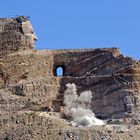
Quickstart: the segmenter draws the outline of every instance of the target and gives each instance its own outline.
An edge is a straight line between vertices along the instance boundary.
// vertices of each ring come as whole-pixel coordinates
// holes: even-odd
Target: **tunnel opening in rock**
[[[65,74],[65,66],[61,65],[63,66],[57,66],[55,69],[54,75],[57,76],[64,76]]]

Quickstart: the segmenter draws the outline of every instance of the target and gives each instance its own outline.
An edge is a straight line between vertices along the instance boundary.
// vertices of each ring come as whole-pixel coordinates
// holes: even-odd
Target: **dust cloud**
[[[105,123],[104,121],[99,119],[95,117],[95,115],[90,108],[91,108],[90,106],[92,99],[92,92],[90,91],[85,91],[80,93],[80,95],[78,95],[76,86],[73,82],[72,84],[68,83],[69,84],[66,84],[67,89],[65,90],[64,95],[64,102],[65,106],[64,111],[65,116],[70,120],[71,120],[71,124],[74,126],[85,126],[100,125],[104,125]]]

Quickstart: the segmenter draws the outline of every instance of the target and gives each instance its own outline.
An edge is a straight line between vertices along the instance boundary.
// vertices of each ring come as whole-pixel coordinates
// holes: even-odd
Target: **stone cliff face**
[[[69,126],[66,120],[61,119],[61,113],[63,106],[63,94],[66,88],[64,84],[71,83],[75,83],[79,92],[87,90],[91,90],[93,95],[91,106],[91,108],[98,118],[107,119],[123,119],[123,123],[129,124],[133,122],[133,118],[137,118],[138,122],[140,118],[139,114],[140,106],[139,108],[140,98],[140,62],[129,57],[125,57],[120,53],[118,48],[89,49],[67,50],[34,50],[34,43],[37,39],[37,38],[30,23],[27,18],[23,16],[9,19],[5,18],[0,18],[0,119],[1,117],[0,126],[0,138],[3,139],[38,139],[56,139],[64,137],[69,137],[69,139],[73,137],[78,137],[85,140],[88,139],[85,133],[82,131],[88,131],[87,135],[91,135],[93,131],[98,139],[101,136],[95,130],[89,131],[89,129],[83,130],[77,129],[73,134],[74,128]],[[63,68],[63,72],[62,76],[57,76],[57,68],[59,67]],[[65,133],[64,129],[68,131]],[[70,132],[72,128],[72,133]]]

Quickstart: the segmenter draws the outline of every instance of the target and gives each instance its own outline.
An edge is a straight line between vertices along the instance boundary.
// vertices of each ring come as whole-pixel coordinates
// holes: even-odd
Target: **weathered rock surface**
[[[125,57],[120,53],[118,48],[89,49],[67,50],[33,50],[35,42],[37,38],[30,23],[27,18],[21,16],[16,18],[1,18],[0,21],[0,139],[11,140],[18,140],[31,139],[36,140],[40,139],[45,140],[65,139],[84,140],[126,140],[124,139],[133,140],[138,140],[140,136],[140,125],[139,127],[140,119],[140,62],[129,57]],[[79,92],[87,90],[91,90],[93,95],[91,106],[97,117],[106,120],[108,124],[104,126],[95,126],[87,128],[79,128],[71,126],[68,121],[63,119],[63,94],[66,88],[64,85],[68,83],[75,83]],[[63,76],[57,76],[57,68],[59,67],[63,68]]]

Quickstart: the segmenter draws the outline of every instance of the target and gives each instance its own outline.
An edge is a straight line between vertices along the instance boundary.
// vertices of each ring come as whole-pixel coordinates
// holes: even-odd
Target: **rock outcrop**
[[[34,44],[37,39],[30,22],[26,17],[21,16],[21,17],[6,19],[8,18],[1,18],[0,21],[0,139],[18,140],[29,139],[40,139],[44,140],[67,139],[84,140],[93,139],[97,140],[102,139],[108,139],[108,140],[120,138],[121,139],[136,139],[139,137],[140,105],[140,62],[129,57],[125,57],[120,53],[118,48],[87,49],[67,50],[34,50]],[[75,83],[79,93],[86,90],[91,90],[93,95],[91,106],[91,108],[97,117],[107,121],[111,125],[107,124],[106,126],[100,127],[96,126],[88,128],[78,128],[71,126],[67,120],[63,119],[63,94],[66,89],[65,85],[68,83]],[[62,76],[57,76],[57,70],[60,66],[63,71]]]

